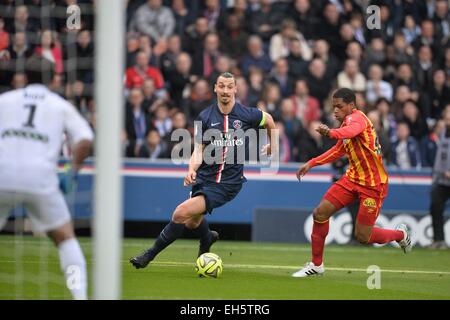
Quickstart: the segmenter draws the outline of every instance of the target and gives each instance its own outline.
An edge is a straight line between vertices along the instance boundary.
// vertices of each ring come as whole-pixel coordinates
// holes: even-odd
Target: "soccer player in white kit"
[[[34,231],[46,233],[58,248],[61,268],[67,279],[77,271],[79,276],[79,283],[72,283],[69,288],[74,299],[87,299],[87,276],[85,259],[75,234],[69,210],[59,186],[57,171],[57,163],[65,131],[73,144],[73,156],[71,168],[72,177],[75,177],[84,160],[91,152],[93,133],[88,123],[70,103],[48,89],[43,83],[42,78],[52,70],[43,60],[31,57],[26,66],[28,82],[27,87],[0,94],[0,231],[4,226],[11,210],[18,204],[23,204],[26,209]]]

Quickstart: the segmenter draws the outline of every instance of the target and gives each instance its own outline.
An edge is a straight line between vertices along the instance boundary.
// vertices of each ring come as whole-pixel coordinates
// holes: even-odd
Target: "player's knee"
[[[365,233],[361,232],[355,231],[355,237],[358,242],[362,244],[366,244],[368,243],[370,238],[370,234]]]
[[[316,207],[313,211],[313,217],[315,221],[323,222],[327,220],[328,218],[328,217],[323,210],[319,207]]]
[[[172,221],[174,221],[176,223],[185,223],[186,221],[189,217],[189,209],[185,204],[181,204],[177,206],[172,216]]]

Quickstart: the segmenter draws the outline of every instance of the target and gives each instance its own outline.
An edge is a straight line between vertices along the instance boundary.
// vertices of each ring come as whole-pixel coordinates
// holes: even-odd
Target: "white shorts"
[[[0,190],[0,230],[2,229],[6,222],[11,211],[16,205],[23,204],[31,221],[33,230],[40,233],[54,230],[71,221],[71,216],[64,198],[59,189],[49,194],[35,194],[29,193],[4,191]]]

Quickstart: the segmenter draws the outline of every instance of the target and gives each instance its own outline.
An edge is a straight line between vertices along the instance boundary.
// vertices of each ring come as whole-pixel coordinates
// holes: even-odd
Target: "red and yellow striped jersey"
[[[354,109],[352,113],[346,116],[340,128],[330,130],[329,136],[335,139],[339,139],[336,145],[318,157],[311,159],[308,163],[311,167],[333,162],[344,155],[347,155],[350,165],[346,172],[346,176],[353,182],[363,186],[375,187],[388,182],[388,176],[382,161],[381,148],[379,144],[377,135],[371,122],[364,113],[359,110]]]

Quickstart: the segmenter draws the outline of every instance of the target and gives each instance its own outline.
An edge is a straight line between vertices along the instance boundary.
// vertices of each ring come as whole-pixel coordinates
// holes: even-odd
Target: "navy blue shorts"
[[[209,182],[197,182],[192,188],[191,194],[191,198],[201,195],[204,195],[206,203],[206,208],[208,213],[212,213],[213,209],[222,206],[236,197],[236,196],[242,188],[242,184],[225,184]]]

